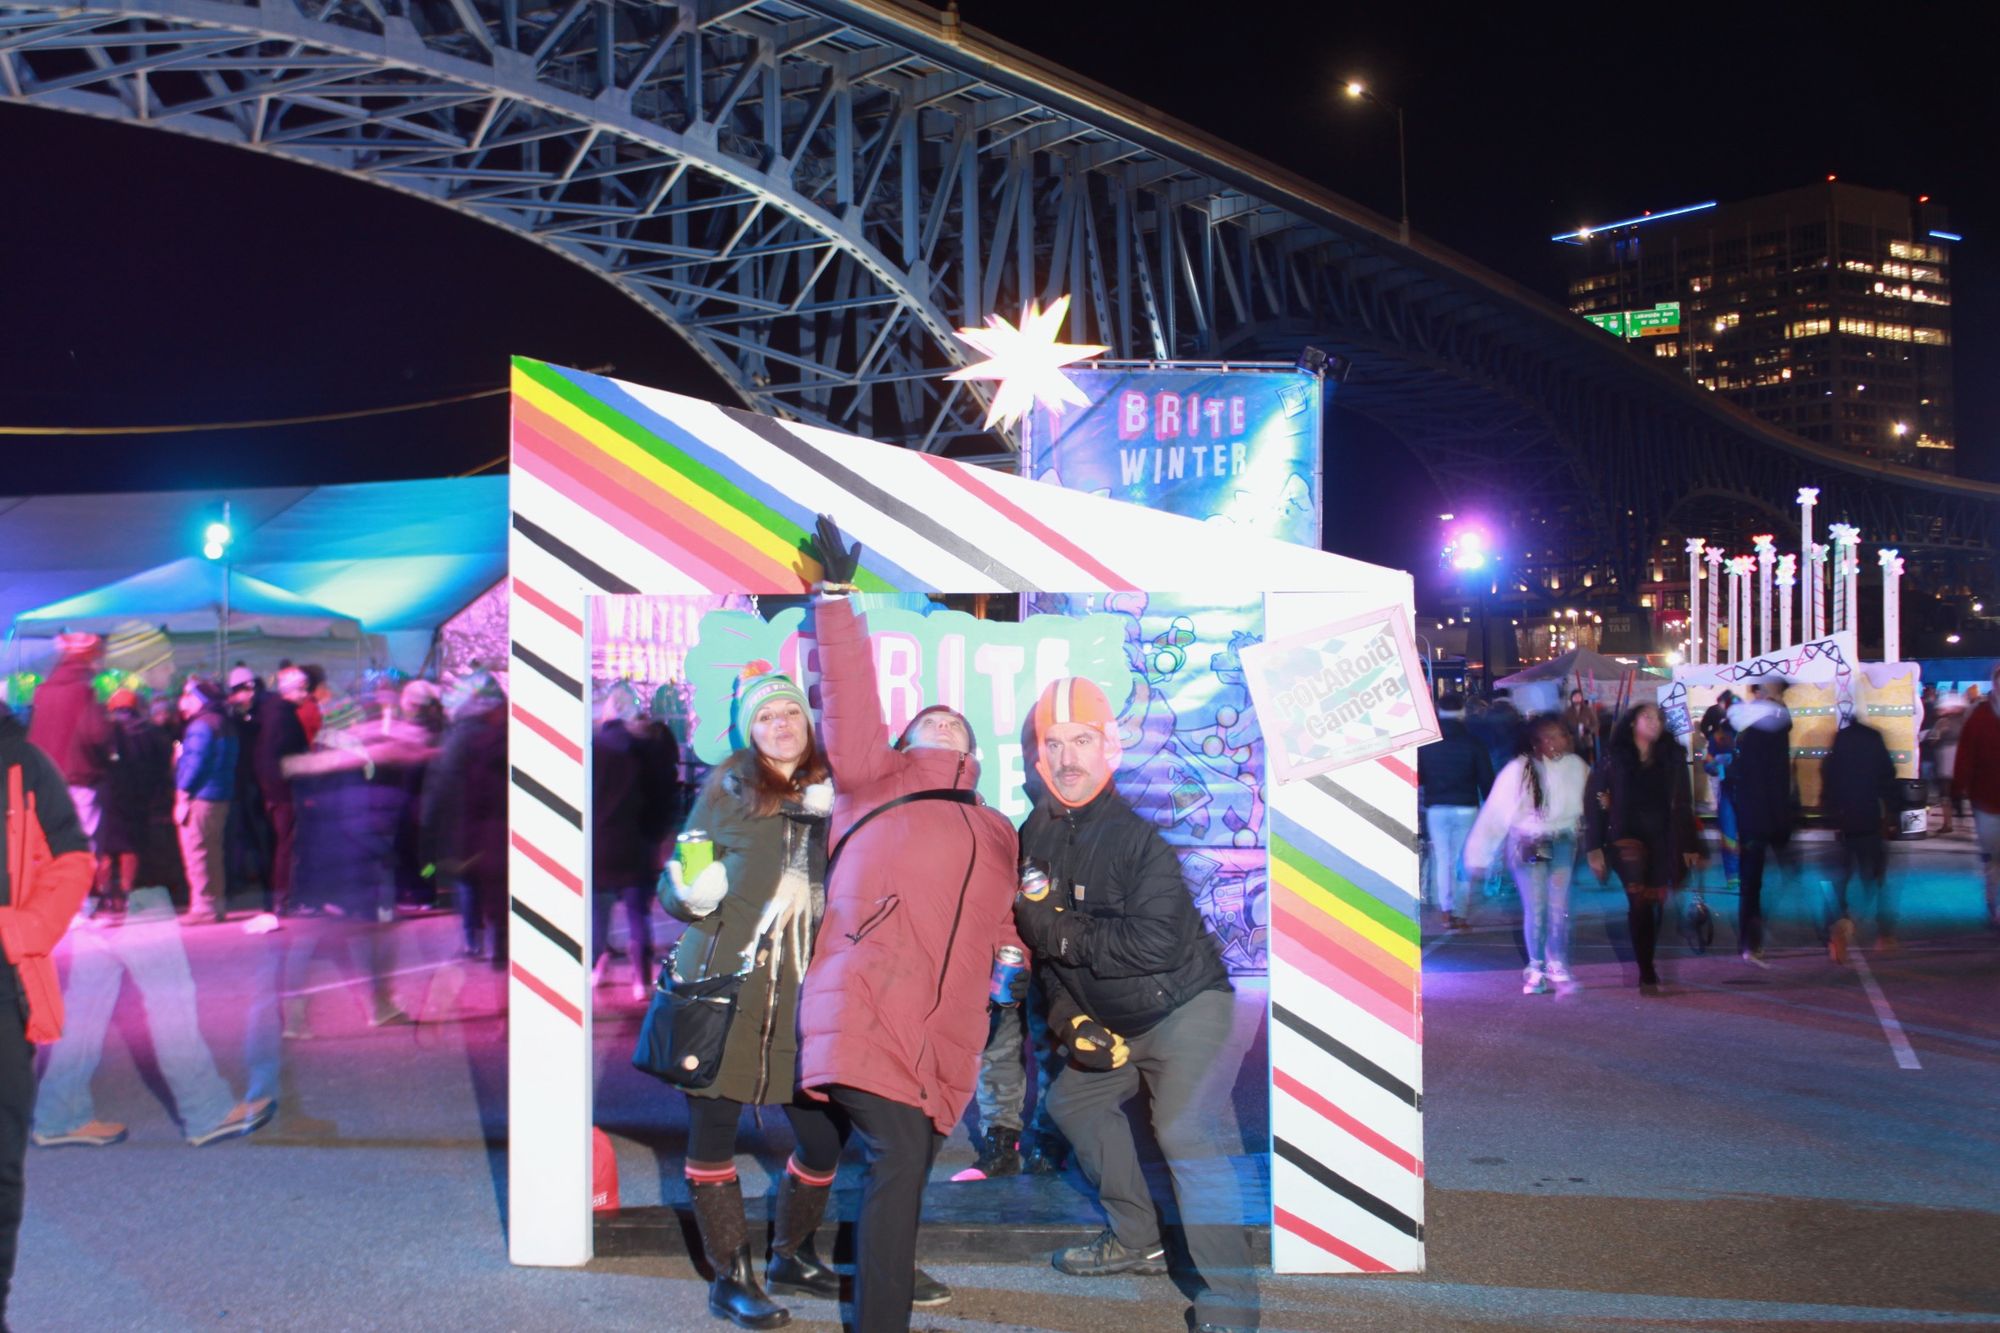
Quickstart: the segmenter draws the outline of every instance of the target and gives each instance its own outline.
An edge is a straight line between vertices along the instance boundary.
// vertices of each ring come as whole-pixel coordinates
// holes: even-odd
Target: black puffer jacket
[[[1092,803],[1072,811],[1044,798],[1021,828],[1022,854],[1048,868],[1055,904],[1089,918],[1089,929],[1076,938],[1064,959],[1039,957],[1037,971],[1049,999],[1051,1027],[1067,1031],[1071,1017],[1082,1011],[1111,1031],[1128,1037],[1145,1032],[1202,991],[1231,988],[1217,946],[1195,906],[1172,847],[1109,786]]]

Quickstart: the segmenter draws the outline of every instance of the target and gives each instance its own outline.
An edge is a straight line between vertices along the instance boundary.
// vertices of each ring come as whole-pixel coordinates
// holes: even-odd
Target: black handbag
[[[671,958],[661,964],[632,1059],[635,1068],[675,1086],[690,1089],[708,1088],[718,1077],[728,1034],[736,1013],[740,993],[752,965],[732,973],[689,980],[678,977]],[[702,965],[706,975],[721,935],[719,928]]]

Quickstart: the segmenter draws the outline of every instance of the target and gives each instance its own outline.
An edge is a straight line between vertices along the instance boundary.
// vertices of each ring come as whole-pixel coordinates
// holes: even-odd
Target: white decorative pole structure
[[[1707,614],[1708,631],[1706,641],[1706,665],[1716,665],[1719,661],[1719,643],[1715,629],[1721,624],[1720,609],[1721,569],[1723,556],[1719,547],[1707,546],[1705,557],[1708,567]]]
[[[1706,544],[1703,538],[1695,537],[1687,540],[1686,551],[1689,558],[1690,588],[1688,623],[1688,643],[1686,660],[1691,665],[1699,663],[1702,659],[1700,655],[1701,633],[1701,559]]]
[[[1825,568],[1830,548],[1823,544],[1814,543],[1809,550],[1809,563],[1810,590],[1808,600],[1809,623],[1808,640],[1815,641],[1822,637],[1826,629],[1825,602]]]
[[[1782,649],[1791,642],[1793,597],[1798,557],[1791,552],[1778,557],[1776,578],[1778,587],[1779,609],[1777,622],[1780,628],[1778,647]]]
[[[1849,545],[1844,569],[1845,589],[1845,599],[1848,619],[1847,628],[1858,636],[1860,631],[1859,600],[1859,562],[1858,543]]]
[[[1806,562],[1808,577],[1812,574],[1811,554],[1814,549],[1814,510],[1819,492],[1818,487],[1800,487],[1796,495],[1801,514],[1801,540],[1799,548],[1799,560]],[[1802,599],[1801,614],[1801,642],[1809,641],[1817,637],[1817,626],[1812,622],[1816,613],[1817,597],[1808,596]]]
[[[1775,551],[1773,534],[1760,534],[1752,537],[1758,572],[1758,605],[1756,617],[1759,655],[1768,654],[1772,648],[1772,573]]]
[[[1750,647],[1751,594],[1750,577],[1754,562],[1751,556],[1736,556],[1729,561],[1732,578],[1732,604],[1735,609],[1732,615],[1731,632],[1731,660],[1739,663],[1752,654]]]
[[[1828,526],[1833,545],[1832,573],[1834,594],[1834,613],[1830,630],[1835,633],[1856,629],[1858,620],[1857,609],[1854,604],[1854,593],[1858,585],[1858,562],[1854,557],[1859,535],[1859,529],[1852,524],[1836,523]],[[1849,578],[1850,564],[1857,576],[1852,582]]]
[[[1900,610],[1899,593],[1900,577],[1904,569],[1904,562],[1896,548],[1879,548],[1878,559],[1882,572],[1883,604],[1883,661],[1892,663],[1900,660]]]

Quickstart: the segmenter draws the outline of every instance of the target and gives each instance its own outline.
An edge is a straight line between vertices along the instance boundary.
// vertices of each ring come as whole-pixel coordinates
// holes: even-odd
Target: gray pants
[[[1049,1114],[1048,1085],[1064,1063],[1048,1031],[1044,1006],[1039,993],[1031,989],[1030,995],[1018,1005],[991,1007],[989,1037],[982,1054],[976,1096],[982,1132],[1010,1142],[1024,1130],[1029,1063],[1035,1067],[1037,1090],[1034,1129],[1037,1134],[1054,1134]]]
[[[1234,1003],[1231,993],[1214,989],[1191,998],[1150,1031],[1127,1039],[1132,1054],[1124,1068],[1099,1073],[1067,1066],[1050,1089],[1049,1112],[1072,1146],[1120,1242],[1128,1248],[1145,1249],[1161,1243],[1161,1228],[1123,1106],[1144,1088],[1150,1094],[1153,1133],[1167,1160],[1192,1262],[1209,1289],[1196,1298],[1196,1319],[1241,1326],[1256,1324],[1257,1294],[1242,1187],[1221,1128],[1235,1122],[1228,1104],[1236,1070],[1221,1068],[1219,1058],[1232,1029]]]

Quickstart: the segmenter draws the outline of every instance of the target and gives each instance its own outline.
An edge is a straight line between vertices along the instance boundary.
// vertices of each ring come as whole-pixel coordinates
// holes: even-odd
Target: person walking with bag
[[[702,1069],[681,1086],[688,1099],[689,1138],[684,1169],[703,1246],[714,1272],[708,1301],[711,1313],[747,1329],[777,1328],[789,1322],[789,1312],[768,1297],[754,1269],[741,1187],[733,1160],[744,1106],[782,1105],[797,1142],[779,1186],[776,1230],[767,1278],[773,1289],[838,1299],[838,1278],[814,1253],[813,1236],[824,1213],[843,1138],[824,1103],[805,1098],[796,1089],[798,997],[825,900],[826,820],[833,803],[827,763],[818,746],[805,695],[790,678],[765,670],[741,683],[736,728],[744,744],[710,774],[689,817],[679,854],[660,879],[659,895],[668,912],[689,923],[671,962],[677,982],[740,975],[733,1017],[719,1037],[720,1051],[686,1053]]]
[[[818,952],[801,996],[801,1087],[833,1102],[860,1140],[867,1169],[856,1230],[855,1327],[862,1333],[907,1329],[912,1305],[942,1305],[951,1292],[914,1268],[924,1189],[938,1145],[957,1123],[973,1093],[988,1027],[987,1012],[997,949],[1020,946],[1011,911],[1020,876],[1014,827],[976,796],[979,764],[970,730],[960,713],[938,704],[920,710],[897,737],[884,722],[866,621],[849,605],[860,548],[846,544],[832,518],[821,516],[817,546],[824,575],[812,620],[819,653],[824,734],[838,786],[830,829],[835,849]]]
[[[1523,898],[1523,930],[1527,959],[1523,977],[1523,994],[1545,994],[1552,986],[1567,989],[1574,985],[1568,967],[1569,893],[1590,768],[1571,750],[1570,731],[1563,718],[1552,713],[1531,723],[1529,752],[1513,759],[1500,771],[1467,839],[1465,858],[1473,878],[1483,878],[1496,856],[1503,853]]]
[[[1701,859],[1699,831],[1694,818],[1686,752],[1666,730],[1664,717],[1657,705],[1646,703],[1629,708],[1614,728],[1605,759],[1591,775],[1585,798],[1584,844],[1588,862],[1601,883],[1615,868],[1627,895],[1629,928],[1642,993],[1658,995],[1660,982],[1654,960],[1662,907],[1669,893]]]

